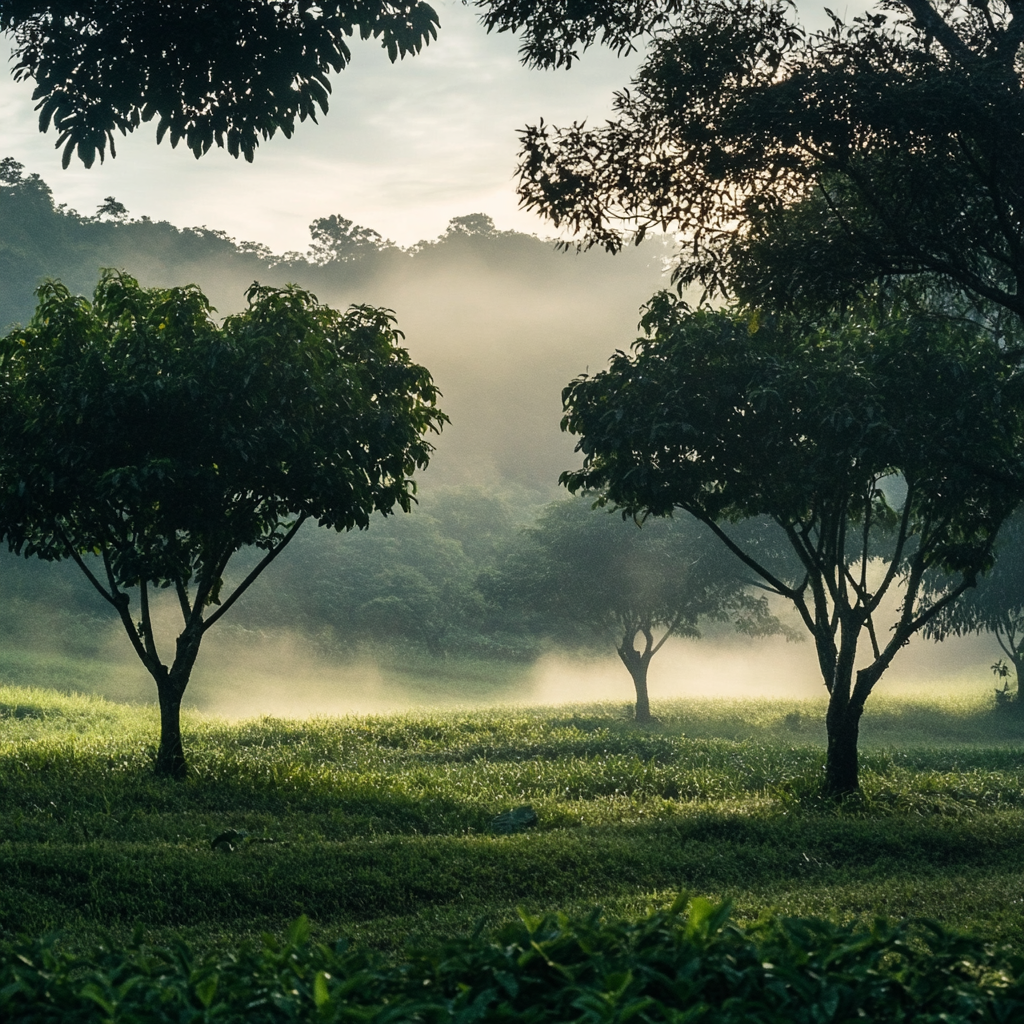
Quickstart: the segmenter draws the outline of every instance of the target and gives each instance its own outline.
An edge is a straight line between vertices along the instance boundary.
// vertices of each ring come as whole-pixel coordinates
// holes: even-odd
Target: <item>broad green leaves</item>
[[[894,526],[906,510],[908,534],[923,537],[929,548],[928,560],[971,575],[986,567],[994,530],[1016,504],[1020,492],[1021,382],[1008,363],[977,329],[948,326],[926,317],[875,323],[837,320],[820,328],[806,328],[797,320],[742,313],[695,312],[662,293],[650,303],[642,324],[646,334],[629,354],[618,352],[605,372],[573,381],[564,391],[564,429],[579,435],[584,468],[562,474],[569,490],[596,489],[631,513],[663,515],[681,507],[706,520],[727,522],[766,514],[786,530],[837,531],[848,521]],[[809,548],[810,558],[842,561],[846,548],[836,531],[829,549]],[[883,483],[899,478],[910,490],[902,508],[890,506]]]
[[[294,518],[309,518],[338,530],[366,527],[371,513],[411,507],[413,471],[426,465],[431,449],[424,436],[444,423],[428,373],[409,360],[389,312],[362,306],[339,314],[298,289],[250,288],[248,309],[217,326],[198,288],[142,289],[126,274],[106,273],[91,305],[55,283],[44,284],[33,323],[3,339],[2,411],[7,449],[3,455],[0,533],[16,550],[51,558],[104,549],[109,555],[116,585],[185,583],[219,565],[242,545],[273,547]]]
[[[480,928],[470,937],[432,939],[409,946],[396,963],[341,940],[332,946],[310,942],[310,922],[303,916],[293,923],[284,942],[266,934],[261,945],[247,943],[221,954],[198,954],[182,938],[167,948],[146,946],[139,937],[125,949],[115,943],[73,954],[49,940],[20,939],[0,963],[0,1008],[11,1020],[42,1022],[117,1018],[145,1023],[175,1019],[242,1020],[259,1024],[283,1022],[524,1021],[534,1024],[621,1022],[742,1024],[868,1020],[882,1024],[932,1020],[963,1024],[976,1020],[1017,1021],[1024,1005],[1020,957],[1009,948],[995,950],[979,936],[955,934],[930,921],[841,926],[816,918],[769,918],[745,927],[730,920],[731,904],[696,898],[633,920],[616,919],[596,909],[584,915],[521,913],[492,936]]]

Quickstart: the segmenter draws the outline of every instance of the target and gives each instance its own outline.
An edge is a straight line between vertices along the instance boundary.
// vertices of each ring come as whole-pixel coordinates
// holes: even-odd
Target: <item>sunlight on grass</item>
[[[681,889],[734,900],[746,919],[768,909],[870,920],[873,914],[926,914],[962,927],[980,922],[1000,936],[1024,925],[1024,908],[1012,891],[1019,874],[1019,836],[1024,828],[1024,777],[1020,724],[971,697],[913,703],[874,697],[863,729],[862,793],[839,807],[820,799],[824,705],[807,701],[661,701],[655,726],[637,729],[624,702],[298,719],[262,717],[236,723],[192,712],[184,717],[190,776],[181,784],[155,778],[151,770],[158,727],[157,710],[46,689],[0,686],[0,923],[0,936],[62,928],[83,937],[107,928],[125,936],[138,921],[154,936],[183,930],[202,944],[256,935],[305,911],[320,934],[343,932],[394,949],[411,929],[438,929],[445,934],[510,919],[516,908],[582,910],[597,902],[624,913],[650,908]],[[533,806],[539,823],[521,835],[496,835],[490,825],[494,816],[521,805]],[[231,851],[210,846],[226,830],[235,835]]]

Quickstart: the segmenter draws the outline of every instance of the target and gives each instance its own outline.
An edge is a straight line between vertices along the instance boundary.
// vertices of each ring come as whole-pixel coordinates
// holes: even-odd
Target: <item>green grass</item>
[[[0,688],[0,938],[63,929],[73,944],[107,932],[124,938],[138,921],[155,941],[179,932],[202,948],[283,930],[300,912],[310,915],[316,936],[345,935],[381,949],[399,949],[409,934],[448,935],[512,919],[515,909],[582,911],[596,903],[627,916],[668,904],[680,890],[734,900],[741,920],[769,911],[867,922],[875,915],[923,915],[999,938],[1017,938],[1024,923],[1021,838],[1024,833],[1024,767],[1021,726],[977,702],[910,704],[874,699],[863,729],[862,796],[837,809],[816,797],[823,756],[822,707],[804,702],[675,702],[656,707],[661,723],[643,731],[629,722],[624,704],[294,721],[263,719],[233,724],[193,714],[184,718],[191,773],[183,784],[157,780],[150,769],[158,721],[154,709],[40,689]],[[492,816],[527,802],[538,811],[538,827],[520,835],[496,836],[489,827]],[[228,828],[248,834],[233,852],[211,848],[211,840]]]

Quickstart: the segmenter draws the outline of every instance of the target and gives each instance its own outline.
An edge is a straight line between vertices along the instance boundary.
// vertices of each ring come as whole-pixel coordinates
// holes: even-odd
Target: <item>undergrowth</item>
[[[524,914],[495,933],[411,945],[396,962],[344,942],[311,944],[308,919],[296,919],[283,943],[269,936],[228,953],[202,955],[180,939],[163,948],[146,946],[138,935],[124,947],[111,943],[74,956],[55,948],[51,940],[21,942],[0,964],[0,1013],[9,1024],[176,1024],[181,1021],[268,1024],[291,1022],[504,1022],[596,1024],[627,1021],[723,1024],[820,1024],[869,1020],[877,1024],[935,1021],[945,1024],[1020,1020],[1024,1010],[1022,956],[928,922],[874,923],[868,928],[841,927],[821,920],[775,918],[744,927],[728,920],[730,906],[698,898],[633,921],[609,919],[596,910],[583,917]]]

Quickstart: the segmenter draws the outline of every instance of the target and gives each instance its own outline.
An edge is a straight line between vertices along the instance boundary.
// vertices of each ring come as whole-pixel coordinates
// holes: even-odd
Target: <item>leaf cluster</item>
[[[869,929],[841,927],[817,919],[779,919],[744,928],[730,921],[730,905],[682,897],[670,908],[637,920],[607,920],[598,909],[583,917],[525,915],[492,938],[484,934],[407,949],[405,962],[389,964],[342,941],[333,947],[311,943],[308,919],[296,919],[283,942],[266,934],[260,946],[248,944],[224,954],[199,956],[181,939],[164,949],[146,946],[139,935],[125,948],[110,943],[78,956],[65,953],[50,940],[22,940],[0,965],[0,1007],[11,1024],[116,1020],[146,1024],[168,1021],[394,1021],[624,1021],[795,1022],[871,1020],[879,1022],[1010,1020],[1024,1008],[1020,956],[992,950],[975,937],[955,935],[932,923],[875,924]]]
[[[681,232],[684,240],[676,275],[679,284],[701,283],[709,294],[732,294],[775,308],[812,302],[824,307],[857,295],[880,277],[933,275],[973,296],[1024,314],[1022,247],[1024,128],[1021,79],[1024,14],[1014,2],[892,2],[845,25],[835,16],[829,29],[808,34],[793,20],[790,3],[747,0],[690,1],[675,9],[676,18],[654,31],[647,57],[630,88],[616,93],[614,117],[603,125],[533,126],[523,130],[519,188],[524,204],[579,235],[579,244],[619,249],[630,234],[638,242],[650,228]]]
[[[216,592],[228,558],[243,545],[271,549],[280,544],[293,521],[309,518],[338,530],[367,527],[371,513],[411,508],[413,470],[425,466],[432,448],[423,435],[444,423],[428,372],[409,361],[389,311],[357,306],[341,314],[297,288],[250,287],[248,309],[216,325],[204,295],[196,288],[144,289],[125,273],[105,272],[90,304],[54,281],[41,286],[34,320],[0,340],[0,409],[5,447],[0,459],[0,535],[14,551],[47,559],[102,552],[112,588],[149,582],[159,586],[186,585],[198,575]]]
[[[793,318],[727,311],[696,311],[664,292],[649,303],[633,353],[617,352],[604,372],[578,378],[564,390],[564,429],[579,435],[585,466],[561,477],[570,490],[595,489],[630,513],[664,515],[680,507],[708,522],[768,516],[789,532],[832,536],[834,562],[846,559],[844,524],[877,525],[928,548],[926,563],[973,575],[988,566],[995,530],[1016,504],[1020,490],[1020,380],[1013,365],[979,330],[972,332],[925,318],[882,320],[837,319],[815,327]],[[886,497],[887,479],[906,487],[904,498]]]
[[[341,71],[352,59],[347,39],[355,34],[379,40],[391,60],[417,53],[437,34],[438,16],[423,0],[347,0],[343,2],[222,0],[216,4],[162,0],[140,3],[130,0],[85,0],[50,2],[11,0],[0,5],[0,30],[14,34],[15,78],[33,78],[41,131],[56,127],[66,168],[75,152],[87,167],[108,148],[114,156],[114,132],[126,134],[155,118],[158,142],[168,135],[173,146],[183,140],[198,159],[215,144],[251,161],[260,140],[270,139],[279,131],[290,138],[297,123],[327,112],[331,73]]]

